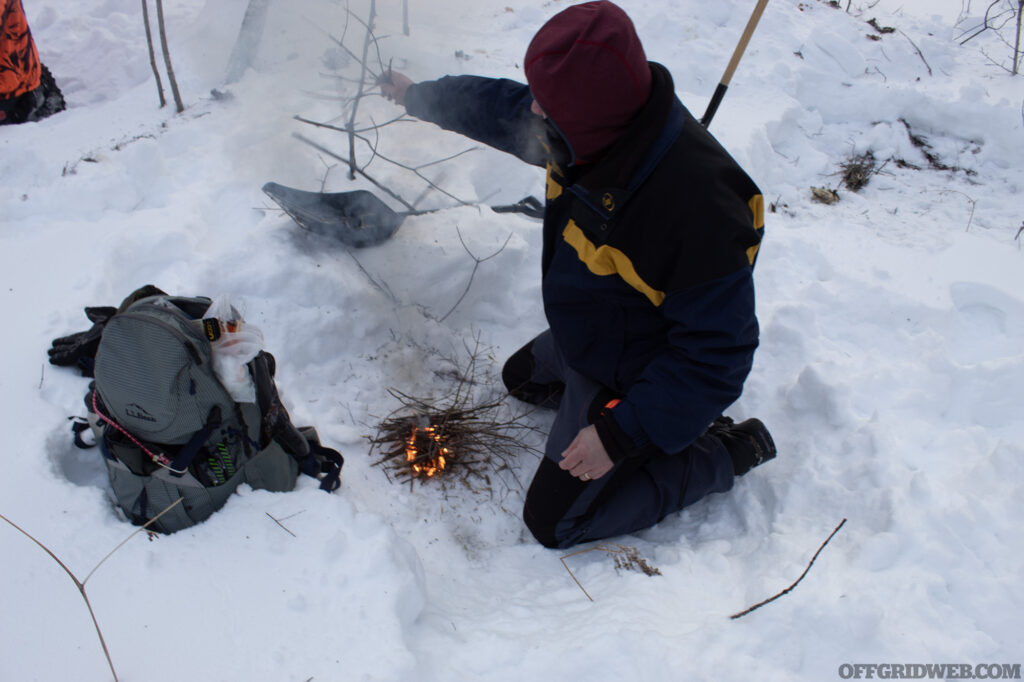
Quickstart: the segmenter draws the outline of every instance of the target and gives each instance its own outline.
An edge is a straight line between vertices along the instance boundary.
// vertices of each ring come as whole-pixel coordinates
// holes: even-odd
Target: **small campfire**
[[[451,455],[452,451],[445,444],[450,440],[450,436],[440,431],[438,427],[433,425],[424,427],[412,425],[410,434],[406,442],[405,449],[406,460],[414,476],[424,476],[429,478],[445,470],[447,463],[446,457]]]
[[[455,477],[465,479],[474,475],[487,479],[483,472],[494,451],[487,439],[497,437],[494,428],[498,426],[488,421],[486,415],[498,406],[494,402],[471,409],[422,409],[428,407],[421,401],[415,400],[379,424],[377,436],[370,441],[381,455],[376,464],[383,465],[399,480],[422,480]]]
[[[391,477],[400,482],[437,481],[445,488],[449,482],[460,483],[472,491],[491,490],[491,474],[507,473],[514,478],[511,464],[527,453],[537,454],[537,450],[522,441],[526,434],[536,429],[519,417],[501,418],[502,401],[488,402],[477,405],[456,405],[440,406],[391,390],[404,405],[379,424],[376,436],[371,439],[371,454],[377,453],[375,464],[383,466]]]
[[[543,436],[528,417],[529,412],[515,412],[505,404],[505,393],[496,395],[492,389],[495,384],[480,361],[486,354],[477,337],[475,346],[467,346],[468,362],[464,367],[449,359],[452,370],[438,375],[451,381],[438,399],[414,397],[392,388],[388,391],[401,405],[378,424],[376,435],[370,438],[370,454],[392,480],[409,484],[430,482],[447,492],[449,484],[464,486],[471,492],[494,494],[494,484],[502,484],[505,493],[523,488],[515,472],[524,455],[542,457],[538,448],[528,443],[542,440]]]

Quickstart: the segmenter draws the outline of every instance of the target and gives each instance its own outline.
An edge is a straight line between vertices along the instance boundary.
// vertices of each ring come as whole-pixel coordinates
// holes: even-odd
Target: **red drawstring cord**
[[[170,469],[172,462],[166,455],[154,453],[146,447],[130,433],[113,420],[101,412],[98,407],[97,396],[95,389],[92,394],[92,400],[91,402],[94,413],[102,420],[114,428],[122,434],[149,456],[153,462],[163,467]]]

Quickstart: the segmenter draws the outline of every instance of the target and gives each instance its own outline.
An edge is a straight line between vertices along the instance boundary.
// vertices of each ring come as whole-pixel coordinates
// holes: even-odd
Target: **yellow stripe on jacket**
[[[760,235],[763,232],[764,224],[764,200],[762,194],[756,194],[749,200],[748,205],[753,215],[753,225]],[[750,266],[754,265],[760,244],[757,244],[748,248],[746,252]]]
[[[664,301],[666,294],[653,288],[641,279],[628,256],[620,250],[606,245],[596,247],[585,235],[575,222],[570,220],[563,232],[563,239],[575,249],[581,261],[596,275],[604,276],[616,274],[630,286],[647,297],[656,306],[660,306]]]
[[[562,194],[563,190],[562,186],[553,177],[552,171],[557,168],[550,163],[547,164],[546,189],[546,201],[552,201],[558,198]],[[545,144],[545,148],[548,149],[548,148]]]

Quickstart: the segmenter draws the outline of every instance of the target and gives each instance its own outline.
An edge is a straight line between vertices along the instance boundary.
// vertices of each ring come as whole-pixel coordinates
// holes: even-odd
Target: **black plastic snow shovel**
[[[332,193],[305,191],[270,182],[262,186],[262,191],[273,200],[301,227],[319,235],[335,239],[353,248],[360,248],[379,244],[389,239],[407,217],[431,213],[442,209],[395,211],[369,191],[361,190]],[[535,197],[527,197],[514,205],[491,207],[495,212],[519,212],[535,218],[542,218],[544,207]]]
[[[423,212],[396,212],[369,191],[362,190],[334,193],[325,193],[300,190],[269,182],[262,187],[262,191],[273,200],[301,227],[319,235],[336,239],[351,247],[360,248],[378,244],[390,238],[407,216]]]

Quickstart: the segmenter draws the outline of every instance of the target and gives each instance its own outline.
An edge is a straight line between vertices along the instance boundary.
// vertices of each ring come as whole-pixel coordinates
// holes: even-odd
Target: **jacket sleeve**
[[[409,114],[516,156],[528,163],[544,166],[546,156],[541,142],[544,135],[543,120],[530,111],[533,98],[527,85],[507,79],[495,79],[476,76],[447,76],[435,81],[426,81],[411,85],[405,94],[405,105]]]
[[[728,276],[667,295],[662,312],[671,323],[668,349],[647,366],[619,404],[599,417],[594,424],[613,461],[640,454],[652,445],[667,453],[675,453],[684,449],[706,430],[712,421],[740,396],[744,382],[751,368],[759,332],[754,303],[754,289],[751,268],[744,268]]]

